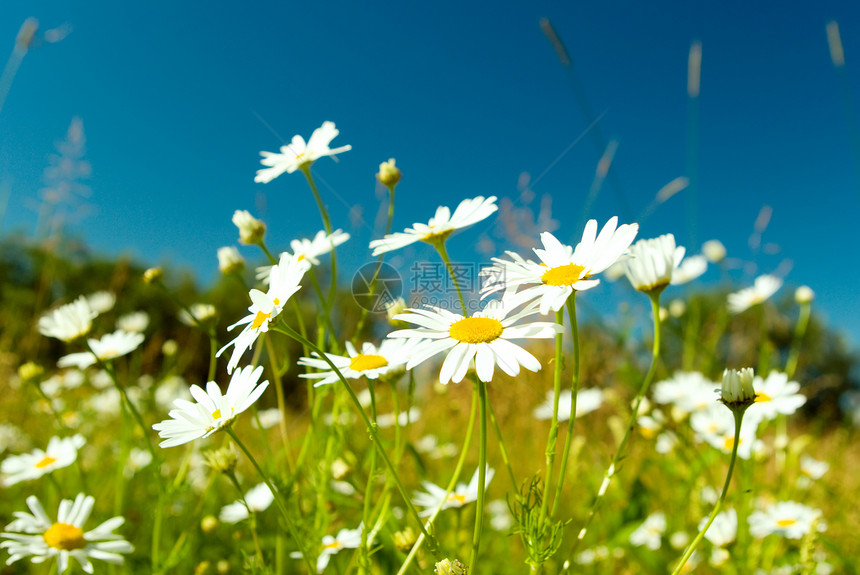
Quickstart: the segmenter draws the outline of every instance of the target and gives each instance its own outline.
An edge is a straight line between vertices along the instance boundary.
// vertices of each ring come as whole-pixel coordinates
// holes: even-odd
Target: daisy
[[[261,483],[247,492],[244,497],[244,503],[241,499],[223,507],[218,517],[222,522],[234,524],[246,519],[249,517],[249,511],[255,513],[259,513],[266,510],[274,500],[274,495],[265,483]]]
[[[673,416],[677,415],[679,419],[693,412],[704,410],[715,404],[718,399],[714,392],[718,384],[706,378],[700,372],[676,372],[670,379],[657,382],[654,386],[653,401],[659,404],[671,404],[673,408]]]
[[[292,251],[292,255],[296,257],[300,260],[307,260],[311,265],[315,266],[320,265],[319,256],[324,255],[332,251],[338,246],[350,239],[350,235],[339,229],[327,235],[325,231],[320,231],[311,239],[292,240],[290,244]],[[256,269],[256,278],[266,284],[268,284],[272,266],[261,266]]]
[[[396,424],[402,427],[415,422],[420,418],[421,410],[416,407],[412,407],[407,411],[401,411],[396,417],[394,413],[382,414],[378,416],[376,422],[378,427],[382,429],[392,427]]]
[[[675,237],[671,234],[665,234],[653,239],[643,239],[638,241],[630,248],[629,253],[631,257],[624,262],[626,275],[635,289],[646,293],[659,292],[669,285],[685,254],[685,248],[675,246]]]
[[[348,379],[359,379],[363,377],[374,380],[391,373],[404,370],[403,366],[409,361],[411,355],[426,342],[419,339],[408,339],[404,340],[386,339],[378,347],[368,342],[363,343],[360,354],[351,342],[347,341],[345,345],[348,356],[340,356],[332,354],[325,354],[328,358],[338,369],[343,376]],[[300,377],[319,380],[313,385],[316,387],[337,382],[339,378],[336,372],[331,369],[330,365],[314,353],[314,357],[303,357],[298,360],[299,365],[319,370],[315,372],[300,374]]]
[[[779,290],[783,282],[782,280],[772,275],[763,275],[756,278],[753,286],[728,295],[728,308],[731,313],[738,314],[754,306],[762,303],[768,299]]]
[[[75,559],[86,573],[93,574],[92,558],[119,565],[123,563],[122,553],[130,553],[134,550],[133,546],[113,531],[124,523],[124,519],[118,516],[104,522],[91,531],[84,532],[83,527],[93,509],[94,497],[80,494],[73,500],[61,500],[56,522],[52,522],[35,496],[28,497],[26,501],[31,513],[15,512],[16,520],[6,526],[6,532],[0,534],[5,540],[0,545],[10,553],[7,565],[31,555],[33,563],[41,563],[53,557],[57,559],[58,573],[64,573],[69,566],[70,557]]]
[[[430,243],[446,240],[454,231],[465,228],[485,219],[498,210],[495,195],[488,198],[479,195],[477,198],[462,200],[452,215],[449,208],[445,206],[438,207],[435,216],[429,220],[428,224],[417,223],[401,232],[390,234],[381,239],[371,241],[369,247],[374,250],[371,255],[375,256],[407,246],[419,241]]]
[[[258,244],[263,238],[266,230],[265,223],[255,218],[246,210],[235,210],[232,219],[233,224],[239,229],[239,242],[248,245]]]
[[[593,389],[580,389],[577,395],[576,416],[577,418],[597,410],[603,404],[603,390],[591,388]],[[558,422],[569,421],[572,407],[572,392],[569,390],[563,390],[559,396]],[[552,389],[547,392],[546,400],[539,406],[533,412],[535,418],[541,420],[548,420],[552,418],[554,402],[554,393]]]
[[[268,385],[268,381],[258,384],[264,367],[245,366],[234,373],[228,386],[226,393],[222,395],[219,386],[213,381],[208,382],[205,391],[197,385],[191,385],[190,392],[196,403],[177,398],[174,403],[175,408],[168,413],[170,418],[152,426],[164,440],[159,445],[164,448],[184,444],[199,438],[207,437],[231,423],[238,415],[250,407],[260,396]]]
[[[728,545],[734,541],[736,537],[738,524],[737,513],[735,509],[732,509],[718,513],[708,530],[705,534],[705,538],[717,547],[723,547]],[[704,528],[708,519],[707,517],[701,520],[698,527],[700,531]]]
[[[229,331],[240,325],[245,325],[243,331],[233,340],[220,349],[215,356],[219,357],[230,346],[234,347],[233,353],[228,363],[228,373],[232,373],[242,355],[253,345],[260,333],[268,332],[270,321],[279,314],[291,296],[301,288],[301,281],[309,266],[307,262],[289,254],[282,254],[279,263],[271,269],[269,292],[265,293],[253,288],[249,293],[252,304],[248,309],[250,314],[229,327]]]
[[[423,481],[422,485],[426,491],[416,493],[413,499],[414,504],[425,508],[418,516],[425,517],[433,515],[437,508],[441,510],[452,508],[458,508],[477,500],[479,483],[479,469],[476,469],[468,485],[460,482],[449,495],[447,490],[428,481]],[[485,488],[489,485],[494,475],[494,469],[487,467],[485,479]]]
[[[703,275],[707,269],[708,259],[702,255],[696,255],[683,260],[678,267],[674,270],[670,281],[671,285],[680,285],[688,283]]]
[[[99,314],[90,307],[86,297],[81,296],[75,300],[43,315],[38,322],[39,333],[47,337],[52,337],[67,342],[75,340],[88,334],[92,326],[92,320]]]
[[[817,460],[805,454],[801,456],[799,463],[801,472],[811,479],[816,480],[820,479],[829,469],[830,465],[826,462]]]
[[[245,266],[245,261],[235,246],[226,246],[218,248],[217,252],[217,256],[219,264],[219,271],[223,274],[227,275],[228,274],[241,272]]]
[[[590,278],[614,264],[627,251],[638,232],[638,223],[617,226],[618,217],[613,217],[605,225],[598,236],[596,220],[588,220],[580,242],[575,249],[560,242],[555,236],[548,232],[541,233],[542,250],[535,247],[534,251],[539,259],[539,263],[524,259],[513,252],[506,252],[512,260],[493,258],[494,266],[482,272],[488,279],[481,291],[485,295],[499,291],[514,289],[525,285],[530,286],[512,298],[512,306],[539,298],[541,315],[561,309],[572,292],[589,289],[599,284],[599,280]]]
[[[77,457],[78,451],[86,442],[84,437],[78,434],[67,438],[51,437],[45,450],[37,449],[29,453],[16,456],[10,456],[5,459],[0,466],[0,471],[4,476],[3,485],[8,487],[17,483],[38,478],[57,469],[68,467],[74,463]]]
[[[799,539],[811,531],[813,522],[821,516],[821,511],[793,501],[774,503],[763,511],[754,511],[748,518],[750,533],[755,537],[765,537],[772,534],[778,534],[790,539]]]
[[[335,536],[325,535],[322,540],[322,544],[323,548],[318,557],[316,567],[318,573],[322,573],[328,565],[332,556],[336,554],[343,549],[357,549],[361,544],[361,536],[363,529],[363,524],[361,524],[355,529],[341,529]]]
[[[197,302],[190,305],[188,310],[180,309],[178,313],[178,320],[189,327],[197,327],[198,323],[204,325],[214,320],[217,316],[217,310],[214,305],[206,303]]]
[[[73,366],[79,369],[84,369],[95,364],[99,361],[106,362],[124,356],[138,348],[145,338],[143,334],[126,332],[120,329],[112,333],[104,335],[100,340],[88,339],[89,346],[92,351],[74,353],[61,357],[56,364],[61,368]]]
[[[279,425],[282,419],[282,413],[279,408],[269,408],[271,409],[258,410],[257,417],[252,420],[252,426],[258,429],[258,425],[265,429],[269,429]]]
[[[541,369],[540,363],[531,353],[512,343],[510,339],[531,338],[552,338],[564,328],[553,322],[534,322],[517,326],[518,320],[538,312],[536,307],[532,305],[510,317],[506,317],[509,307],[501,299],[488,302],[483,311],[467,317],[436,307],[425,309],[408,308],[407,313],[396,315],[396,319],[416,324],[420,328],[399,330],[388,334],[389,338],[425,338],[433,341],[425,342],[414,351],[405,368],[409,369],[440,353],[447,352],[440,373],[440,383],[459,382],[465,377],[473,359],[478,377],[485,382],[491,381],[496,364],[508,375],[515,376],[519,374],[521,366],[535,373]]]
[[[137,311],[135,312],[127,313],[117,319],[117,327],[125,332],[140,333],[145,331],[149,324],[149,315],[144,311]]]
[[[280,148],[280,153],[260,152],[263,157],[261,164],[268,167],[257,171],[255,182],[262,183],[267,183],[284,173],[292,173],[299,169],[305,169],[318,159],[325,156],[334,156],[339,153],[351,150],[352,146],[348,145],[333,149],[329,147],[331,142],[339,133],[333,122],[325,121],[322,126],[314,131],[307,143],[300,135],[293,136],[291,143]]]
[[[112,293],[108,291],[99,291],[87,296],[87,302],[90,308],[99,314],[105,313],[114,307],[116,300],[116,296]]]
[[[42,392],[51,397],[59,395],[62,391],[75,389],[81,386],[85,379],[84,372],[77,369],[71,369],[56,373],[41,383]]]
[[[690,419],[690,425],[700,439],[725,453],[731,453],[734,446],[735,424],[732,412],[716,404],[708,409],[694,413]],[[757,421],[745,418],[741,427],[737,456],[743,459],[749,459],[755,451],[761,449],[762,445],[761,441],[756,439]]]
[[[747,415],[758,420],[773,420],[779,415],[791,415],[806,403],[806,397],[799,393],[800,383],[793,381],[789,381],[787,374],[775,371],[771,371],[765,380],[756,375],[753,385],[756,395],[754,404],[747,410]]]
[[[393,157],[386,162],[381,163],[379,166],[379,171],[376,175],[378,181],[386,187],[392,187],[398,184],[402,176],[401,171],[395,166],[396,162]]]
[[[645,546],[652,550],[660,549],[662,536],[666,529],[666,515],[662,512],[655,512],[648,516],[644,522],[635,530],[630,534],[629,539],[630,543],[635,546]]]

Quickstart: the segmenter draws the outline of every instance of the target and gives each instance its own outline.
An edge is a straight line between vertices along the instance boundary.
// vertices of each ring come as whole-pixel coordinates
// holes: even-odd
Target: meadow
[[[857,357],[816,317],[814,291],[763,273],[750,285],[733,284],[721,242],[705,242],[701,255],[687,252],[669,235],[641,239],[635,222],[589,220],[570,247],[544,231],[527,251],[499,253],[476,279],[480,289],[462,290],[463,272],[448,256],[447,242],[469,241],[469,226],[497,216],[496,197],[475,197],[428,215],[398,212],[401,173],[393,159],[382,163],[376,176],[387,197],[386,230],[367,247],[371,273],[358,294],[353,271],[337,265],[337,247],[351,239],[330,218],[311,169],[317,160],[349,151],[349,146],[329,147],[339,132],[327,121],[306,141],[298,135],[277,153],[264,152],[257,182],[289,178],[317,199],[321,233],[283,247],[266,244],[267,223],[239,209],[233,217],[239,243],[263,265],[248,263],[234,245],[217,249],[222,275],[212,288],[198,289],[192,277],[168,268],[143,269],[132,261],[98,259],[68,236],[38,242],[10,236],[3,241],[0,323],[2,521],[2,573],[440,573],[852,573],[860,548],[856,539],[859,448],[854,430],[852,382]],[[385,256],[417,241],[432,245],[439,257],[423,264],[433,305],[387,291]],[[604,290],[610,282],[628,285],[629,298],[582,321],[590,290]],[[713,267],[721,270],[720,282],[705,284],[698,279]]]

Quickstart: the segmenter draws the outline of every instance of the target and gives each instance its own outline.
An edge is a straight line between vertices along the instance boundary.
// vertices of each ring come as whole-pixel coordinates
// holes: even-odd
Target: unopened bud
[[[233,273],[241,273],[244,269],[245,265],[245,261],[235,246],[226,246],[218,249],[217,254],[219,265],[219,269],[222,274],[227,275]]]
[[[203,454],[207,465],[215,471],[228,474],[233,472],[237,463],[237,454],[230,443],[226,445],[228,446],[215,450],[208,451]]]
[[[232,222],[238,227],[240,236],[239,239],[240,243],[252,245],[260,243],[265,235],[266,227],[262,221],[255,218],[246,210],[236,210],[232,218]]]
[[[207,515],[201,520],[200,527],[204,534],[210,534],[218,528],[219,524],[219,520],[215,516],[211,515]]]
[[[163,272],[162,268],[158,267],[154,267],[148,269],[144,272],[143,277],[144,282],[148,284],[152,284],[157,282],[161,280],[163,276]]]
[[[44,368],[41,366],[33,362],[28,362],[21,365],[18,369],[18,376],[23,383],[28,383],[35,382],[40,379],[44,374]]]
[[[435,564],[435,573],[438,575],[466,575],[468,571],[467,567],[463,563],[456,559],[453,562],[446,558]]]
[[[721,400],[725,405],[731,409],[741,408],[745,409],[755,402],[756,395],[753,387],[754,371],[752,368],[743,368],[740,370],[726,369],[723,375],[721,393]]]
[[[811,303],[815,296],[814,291],[809,287],[804,285],[797,288],[795,292],[795,301],[799,304],[807,304]]]
[[[396,186],[399,182],[402,176],[401,172],[395,165],[395,159],[391,158],[386,162],[381,163],[379,167],[379,171],[376,177],[380,183],[389,188]]]
[[[407,328],[411,325],[401,320],[395,319],[395,316],[404,312],[407,306],[405,300],[401,297],[398,298],[387,303],[385,307],[388,321],[392,326],[400,328]]]
[[[718,240],[708,240],[702,246],[702,252],[711,263],[718,263],[726,258],[726,249],[722,243]]]
[[[230,563],[226,560],[219,560],[216,565],[216,570],[219,575],[226,575],[230,573],[231,569]]]
[[[393,538],[396,549],[401,552],[405,553],[409,552],[417,541],[417,537],[413,529],[407,526],[404,530],[395,532]]]

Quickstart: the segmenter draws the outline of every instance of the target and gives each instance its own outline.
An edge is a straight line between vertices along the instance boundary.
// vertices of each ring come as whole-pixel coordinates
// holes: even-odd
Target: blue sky
[[[373,175],[381,161],[394,156],[406,175],[399,190],[395,229],[428,219],[439,204],[454,205],[465,197],[497,195],[534,210],[544,195],[550,196],[560,239],[575,242],[600,152],[588,134],[546,171],[588,125],[575,98],[576,81],[587,96],[604,139],[620,142],[612,165],[629,208],[625,214],[615,188],[607,181],[588,215],[602,221],[616,214],[635,220],[665,184],[687,174],[688,138],[687,57],[692,40],[702,41],[702,77],[698,111],[698,173],[694,223],[696,243],[718,237],[733,256],[749,260],[748,236],[763,205],[774,210],[763,241],[779,247],[778,253],[754,256],[760,272],[772,271],[791,259],[787,282],[812,286],[829,321],[860,338],[859,273],[853,242],[860,201],[859,171],[850,145],[852,131],[839,90],[845,85],[856,111],[860,84],[855,55],[860,54],[860,8],[855,2],[777,3],[632,2],[499,2],[492,5],[452,3],[305,3],[259,2],[249,6],[160,2],[5,1],[0,9],[0,42],[6,58],[22,20],[34,15],[45,30],[69,23],[73,32],[59,43],[41,46],[26,55],[0,115],[0,186],[11,191],[2,229],[32,232],[36,215],[26,207],[37,197],[47,157],[74,117],[82,118],[87,138],[92,213],[72,227],[102,253],[129,253],[147,263],[168,262],[193,269],[205,281],[217,273],[216,248],[237,241],[230,217],[235,209],[248,209],[267,220],[271,247],[283,247],[294,237],[311,235],[321,228],[313,199],[300,176],[284,176],[267,185],[253,183],[260,150],[275,150],[296,132],[306,137],[325,120],[334,121],[342,133],[334,143],[354,146],[336,163],[326,158],[314,166],[335,223],[355,236],[341,251],[353,269],[366,260],[380,202]],[[687,189],[642,221],[641,238],[672,232],[683,245],[691,243]],[[475,259],[474,243],[482,236],[499,253],[506,246],[494,225],[466,232],[450,246],[455,259]],[[563,68],[538,22],[548,16],[575,61],[576,79]],[[838,20],[848,63],[837,72],[830,60],[825,23]],[[525,172],[532,178],[535,200],[525,203],[518,188]],[[401,262],[428,254],[420,250],[402,253]]]

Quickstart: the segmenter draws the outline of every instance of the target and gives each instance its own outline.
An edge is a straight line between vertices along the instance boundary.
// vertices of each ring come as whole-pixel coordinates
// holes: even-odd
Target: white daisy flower
[[[728,295],[727,303],[729,311],[734,314],[738,314],[754,306],[762,303],[768,299],[779,290],[783,283],[781,279],[771,275],[763,275],[756,278],[753,286]]]
[[[754,511],[748,518],[750,533],[755,537],[765,537],[772,534],[778,534],[790,539],[800,539],[812,529],[812,523],[822,515],[821,511],[793,501],[777,502],[762,511]],[[820,525],[819,530],[824,530],[824,526]]]
[[[260,242],[265,235],[266,227],[264,222],[254,217],[246,210],[235,210],[232,219],[233,224],[238,228],[239,234],[239,242],[248,245],[252,245]]]
[[[184,309],[180,309],[177,316],[180,322],[190,327],[197,327],[198,323],[204,325],[215,319],[217,315],[217,310],[214,305],[198,302],[190,305],[187,311]]]
[[[659,404],[671,404],[673,408],[673,415],[677,414],[680,418],[688,414],[710,408],[718,401],[718,396],[715,395],[714,391],[718,384],[706,378],[700,372],[677,372],[669,379],[658,382],[654,385],[653,400]]]
[[[176,399],[184,399],[188,400],[192,399],[189,390],[189,385],[185,379],[177,375],[171,375],[164,379],[155,390],[154,397],[156,404],[161,408],[167,410],[172,406]]]
[[[350,235],[339,229],[328,235],[322,230],[318,232],[313,239],[306,239],[292,240],[290,244],[293,256],[298,257],[299,260],[308,260],[312,266],[320,265],[319,256],[324,255],[332,251],[338,246],[350,239]],[[266,284],[268,284],[272,266],[261,266],[256,269],[256,278]]]
[[[717,547],[727,546],[735,540],[737,533],[738,520],[735,508],[718,513],[708,530],[705,534],[705,538]],[[708,519],[704,517],[700,522],[698,528],[699,530],[703,529]]]
[[[56,373],[41,383],[41,388],[44,393],[51,397],[58,395],[63,391],[68,390],[75,389],[81,386],[85,379],[84,373],[80,370],[76,369],[71,369]]]
[[[269,429],[281,423],[282,414],[279,408],[269,408],[271,409],[259,410],[257,413],[257,417],[252,420],[252,426],[256,428],[258,427],[257,419],[259,419],[259,422],[263,429]]]
[[[86,297],[81,296],[72,302],[64,305],[41,316],[38,322],[39,333],[47,337],[51,337],[69,342],[88,334],[92,326],[92,320],[99,314],[90,307]]]
[[[706,257],[702,255],[696,255],[684,259],[677,268],[673,272],[671,280],[671,285],[680,285],[688,283],[703,275],[707,269],[708,261]]]
[[[243,331],[233,340],[220,349],[215,356],[219,357],[230,345],[234,347],[233,353],[228,363],[228,373],[232,373],[244,353],[253,345],[260,333],[264,333],[268,331],[270,321],[279,314],[291,296],[297,292],[301,287],[300,283],[309,266],[307,262],[286,254],[282,254],[279,263],[271,269],[269,291],[265,293],[253,288],[249,293],[252,304],[248,309],[250,314],[229,327],[229,331],[240,325],[245,325]]]
[[[144,311],[138,311],[125,314],[117,319],[117,327],[126,332],[137,333],[141,333],[145,331],[149,324],[149,315]]]
[[[603,402],[603,391],[595,388],[589,389],[579,389],[577,394],[576,417],[578,418],[594,411],[600,408]],[[571,390],[563,390],[559,396],[558,422],[569,421],[572,408],[572,394]],[[546,400],[534,410],[533,414],[536,419],[543,420],[547,420],[552,419],[554,400],[554,394],[553,390],[549,390],[546,395]]]
[[[56,364],[61,368],[73,366],[79,369],[84,369],[97,363],[97,359],[104,362],[124,356],[138,348],[145,339],[143,334],[126,332],[120,329],[112,333],[104,335],[100,340],[88,339],[88,343],[92,351],[74,353],[61,357]]]
[[[123,475],[127,478],[131,478],[134,474],[152,463],[152,453],[147,449],[131,448],[129,452],[123,472]]]
[[[416,407],[412,407],[407,411],[401,411],[397,417],[392,413],[382,414],[378,416],[376,422],[378,427],[382,429],[392,427],[396,424],[402,427],[415,422],[420,418],[421,410]]]
[[[724,259],[725,259],[727,252],[725,247],[719,240],[713,239],[705,242],[702,246],[702,254],[712,263],[718,263]]]
[[[749,407],[746,415],[759,421],[775,419],[779,415],[791,415],[806,403],[806,397],[799,393],[800,383],[793,381],[789,381],[787,374],[781,372],[773,371],[764,379],[756,375],[753,385],[756,395],[754,404]]]
[[[329,563],[332,555],[336,554],[343,549],[357,549],[361,544],[361,536],[364,524],[360,524],[357,529],[342,529],[334,536],[327,535],[322,538],[322,549],[318,558],[316,566],[317,573],[321,573],[325,570]],[[302,552],[293,552],[289,555],[295,559],[302,559]]]
[[[643,523],[635,530],[630,534],[629,539],[630,543],[635,546],[645,546],[652,550],[658,550],[661,546],[662,536],[666,529],[666,515],[662,512],[656,512],[649,515]]]
[[[698,438],[727,454],[731,452],[734,446],[734,418],[731,411],[726,409],[722,405],[717,404],[707,409],[693,413],[690,419],[690,425],[696,433]],[[749,459],[753,453],[761,448],[761,441],[756,439],[757,421],[745,417],[740,432],[737,456],[743,459]]]
[[[116,296],[112,292],[106,291],[98,291],[86,297],[89,307],[99,315],[111,310],[114,306],[116,301]]]
[[[345,346],[348,356],[341,356],[330,354],[326,355],[346,379],[359,379],[363,377],[374,380],[386,375],[403,369],[413,353],[425,343],[421,340],[408,339],[404,340],[386,339],[378,347],[368,342],[363,343],[360,354],[350,341],[345,342]],[[316,372],[300,374],[300,377],[319,380],[313,385],[316,387],[334,383],[340,380],[338,376],[324,360],[314,353],[314,357],[303,357],[298,360],[298,365],[320,370]]]
[[[552,338],[564,328],[553,322],[534,322],[521,325],[514,325],[520,320],[537,312],[537,308],[532,305],[507,318],[509,307],[499,299],[488,302],[483,311],[467,318],[436,306],[425,309],[409,308],[407,313],[398,315],[394,318],[421,326],[416,329],[399,330],[388,334],[389,338],[420,338],[429,340],[416,349],[406,365],[407,370],[440,353],[447,352],[440,373],[440,383],[459,382],[465,377],[473,359],[478,377],[486,383],[492,380],[495,364],[510,376],[519,375],[521,366],[535,373],[541,369],[540,362],[531,354],[509,340],[525,338]]]
[[[86,573],[93,574],[92,558],[119,565],[124,562],[121,554],[133,552],[133,546],[113,531],[124,523],[124,518],[119,516],[107,520],[91,531],[84,532],[83,527],[93,509],[94,497],[80,494],[73,500],[61,500],[56,522],[52,522],[35,496],[28,497],[26,501],[31,513],[15,512],[16,520],[6,526],[6,531],[0,535],[4,540],[0,545],[10,553],[7,565],[30,556],[33,563],[41,563],[56,556],[59,573],[64,573],[69,566],[69,558],[74,558]]]
[[[267,387],[269,382],[258,383],[263,371],[263,367],[246,366],[234,373],[228,386],[226,393],[222,395],[219,386],[213,381],[208,382],[205,391],[197,385],[191,385],[190,392],[196,403],[178,399],[174,402],[175,409],[168,412],[170,418],[152,426],[165,441],[160,443],[160,447],[171,447],[187,443],[196,439],[207,437],[229,424],[240,414],[253,405]]]
[[[618,217],[612,217],[597,235],[597,221],[592,219],[587,222],[580,242],[575,249],[560,242],[555,236],[548,232],[541,233],[542,249],[533,249],[541,263],[524,259],[513,252],[505,252],[511,257],[511,261],[493,257],[494,265],[481,273],[488,278],[480,293],[485,295],[503,290],[512,290],[522,286],[529,286],[512,298],[512,306],[539,299],[541,315],[561,309],[572,292],[589,289],[599,284],[599,280],[590,278],[614,264],[627,251],[638,232],[638,224],[626,224],[617,227]]]
[[[685,254],[685,247],[675,246],[675,237],[671,234],[665,234],[656,238],[639,240],[629,250],[630,258],[624,261],[626,275],[635,289],[648,293],[661,290],[669,285]]]
[[[14,449],[23,444],[26,437],[22,431],[12,424],[6,423],[0,423],[0,454],[8,449]]]
[[[223,507],[218,517],[222,522],[234,524],[249,518],[249,510],[254,513],[259,513],[266,510],[274,500],[274,495],[265,483],[261,483],[248,491],[244,497],[244,504],[242,499]]]
[[[820,479],[829,469],[830,467],[829,463],[817,460],[804,453],[801,457],[799,462],[801,471],[802,473],[811,479],[816,480]]]
[[[439,206],[435,215],[427,224],[417,223],[401,232],[390,234],[381,239],[371,241],[369,247],[374,250],[371,255],[375,256],[407,246],[418,241],[431,242],[444,240],[455,231],[472,225],[485,219],[498,210],[495,195],[488,198],[480,196],[475,198],[463,200],[452,214],[447,206]]]
[[[8,487],[17,483],[38,478],[57,469],[67,467],[73,464],[77,457],[78,451],[86,442],[84,437],[78,434],[68,438],[51,437],[45,450],[37,449],[29,453],[7,457],[0,466],[0,471],[4,476],[3,485]]]
[[[451,442],[440,445],[436,436],[431,434],[428,434],[416,441],[414,444],[415,449],[420,453],[425,454],[431,459],[436,459],[449,458],[455,456],[458,452],[457,446]]]
[[[291,143],[280,148],[280,153],[260,152],[263,157],[261,164],[268,167],[257,171],[255,182],[262,183],[267,183],[284,173],[291,173],[309,166],[319,158],[327,156],[334,156],[339,153],[351,150],[352,146],[348,145],[333,149],[329,147],[331,142],[339,133],[333,122],[325,121],[322,126],[314,131],[307,143],[300,135],[293,136]]]
[[[413,498],[414,504],[425,509],[418,514],[422,517],[427,517],[433,514],[438,506],[442,510],[450,508],[458,508],[477,500],[479,483],[479,469],[476,469],[468,485],[460,481],[452,492],[446,495],[447,490],[428,481],[421,482],[426,492],[417,492]],[[494,475],[494,469],[487,467],[485,478],[485,488],[489,485]]]
[[[219,248],[217,251],[217,256],[219,264],[219,271],[223,274],[231,274],[229,273],[239,272],[244,269],[245,261],[238,249],[234,246],[225,246]]]

